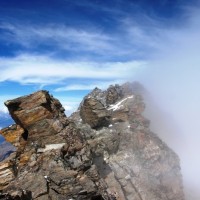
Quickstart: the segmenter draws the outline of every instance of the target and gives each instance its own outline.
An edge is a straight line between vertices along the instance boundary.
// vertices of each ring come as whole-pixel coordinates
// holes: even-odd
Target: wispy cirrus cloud
[[[151,25],[148,29],[144,26],[131,18],[126,17],[117,20],[118,28],[110,32],[106,32],[99,28],[90,26],[82,28],[74,27],[69,27],[61,23],[59,24],[47,24],[43,26],[33,24],[29,25],[17,23],[1,23],[0,26],[1,32],[0,39],[8,44],[15,44],[20,45],[23,49],[20,51],[25,52],[30,51],[40,53],[44,48],[53,54],[58,52],[66,55],[67,58],[70,52],[70,59],[78,57],[83,60],[94,60],[97,58],[103,60],[127,60],[136,59],[139,57],[146,56],[147,50],[159,48],[159,44],[163,37],[163,33],[165,30],[161,29],[156,21],[152,20]]]
[[[44,50],[57,56],[69,57],[70,59],[95,60],[113,61],[111,60],[124,61],[142,58],[148,58],[153,51],[158,50],[159,52],[163,40],[166,40],[166,33],[171,29],[176,29],[178,23],[170,23],[174,25],[169,26],[168,17],[159,18],[155,12],[155,8],[153,9],[152,5],[147,2],[146,9],[152,9],[150,14],[144,10],[145,3],[141,2],[136,3],[130,1],[126,2],[119,0],[115,3],[98,1],[92,2],[87,0],[82,2],[73,2],[65,0],[62,5],[67,8],[81,8],[89,12],[86,12],[83,20],[78,16],[77,18],[71,17],[71,23],[66,23],[66,18],[61,18],[61,21],[49,21],[46,23],[35,23],[35,21],[17,20],[7,17],[1,19],[0,24],[0,41],[9,45],[17,44],[18,46],[17,53],[22,52],[29,52],[40,53]],[[168,0],[163,2],[157,2],[157,6],[165,10],[165,6],[172,6],[173,9],[177,11],[186,4],[180,4],[180,2],[174,2],[174,4],[170,4]],[[34,15],[41,14],[41,10],[35,11],[34,9]],[[69,9],[69,13],[63,13],[69,17],[71,13]],[[55,14],[57,10],[53,12],[50,14]],[[19,14],[16,13],[16,19]]]
[[[0,26],[1,30],[4,31],[1,35],[1,39],[5,40],[9,43],[16,43],[21,45],[27,48],[33,48],[33,44],[35,46],[43,44],[49,45],[53,45],[57,48],[72,50],[76,51],[78,46],[79,50],[93,51],[103,49],[110,49],[109,42],[111,42],[112,38],[107,36],[99,31],[95,31],[83,29],[68,27],[62,24],[49,24],[44,26],[20,24],[2,23]]]
[[[127,79],[131,78],[135,71],[144,66],[146,62],[140,61],[116,62],[104,62],[100,63],[92,62],[68,62],[68,61],[52,59],[46,56],[23,55],[13,58],[0,58],[0,68],[1,72],[0,77],[0,82],[7,81],[13,81],[18,82],[22,84],[56,84],[60,83],[64,80],[70,78],[101,79],[105,80],[122,79]]]

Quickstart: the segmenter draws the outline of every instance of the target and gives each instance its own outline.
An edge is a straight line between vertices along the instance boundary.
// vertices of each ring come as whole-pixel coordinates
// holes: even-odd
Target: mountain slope
[[[3,141],[1,145],[0,143],[0,162],[5,159],[12,153],[16,150],[13,145],[5,141],[4,142]]]
[[[2,192],[0,199],[35,199],[39,200],[52,199],[80,199],[131,200],[184,200],[179,160],[178,156],[164,143],[159,139],[157,135],[151,132],[149,127],[150,123],[142,114],[145,108],[141,95],[138,95],[135,84],[125,84],[121,86],[117,85],[109,87],[105,92],[97,88],[85,97],[81,103],[78,110],[69,118],[65,116],[63,107],[58,100],[54,98],[46,91],[39,91],[33,94],[5,102],[11,114],[17,125],[3,130],[1,134],[17,148],[16,153],[0,163],[0,189]]]

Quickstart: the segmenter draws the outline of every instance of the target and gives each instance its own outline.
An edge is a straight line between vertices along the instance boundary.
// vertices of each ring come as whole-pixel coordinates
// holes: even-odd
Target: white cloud
[[[83,96],[77,97],[70,97],[55,95],[56,98],[59,99],[59,100],[63,106],[65,110],[66,115],[68,116],[72,114],[72,113],[76,111],[83,98]]]
[[[93,50],[106,49],[108,50],[110,48],[109,43],[113,39],[109,37],[97,30],[93,31],[75,28],[70,28],[63,25],[57,25],[49,24],[45,26],[38,26],[34,25],[30,26],[31,25],[17,24],[4,23],[0,24],[0,28],[8,31],[13,34],[2,35],[1,38],[7,40],[8,43],[17,43],[23,45],[23,46],[32,48],[34,44],[36,46],[42,44],[53,44],[60,48],[65,49],[76,50],[77,46],[80,48],[84,48],[89,51]]]
[[[22,84],[54,84],[59,83],[68,78],[78,78],[101,79],[127,79],[131,78],[136,71],[145,65],[145,63],[141,61],[119,62],[109,62],[105,63],[89,62],[71,62],[59,60],[52,59],[46,56],[21,55],[14,58],[0,58],[0,68],[1,72],[0,77],[0,82],[7,81],[14,81],[18,82]]]
[[[54,90],[57,92],[64,91],[80,90],[91,90],[96,87],[99,87],[94,84],[87,85],[81,84],[77,85],[79,84],[74,85],[76,84],[73,85],[69,85],[64,87],[60,87]]]
[[[147,30],[142,24],[138,24],[132,19],[127,18],[122,20],[116,20],[119,25],[118,29],[110,33],[106,33],[98,28],[90,27],[81,28],[75,27],[77,28],[68,27],[62,24],[48,24],[44,26],[6,23],[0,24],[0,28],[6,32],[0,35],[0,39],[8,44],[11,43],[11,44],[16,43],[28,49],[38,52],[42,49],[41,46],[42,45],[48,46],[52,54],[60,51],[73,53],[72,57],[78,57],[83,60],[94,59],[95,56],[102,59],[110,59],[115,58],[122,59],[126,58],[132,59],[142,55],[144,56],[146,53],[145,48],[154,48],[158,47],[157,43],[162,35],[158,24],[151,27]]]
[[[174,120],[174,123],[180,128],[180,132],[173,136],[173,141],[170,142],[170,135],[168,141],[169,145],[173,144],[174,150],[179,154],[181,161],[181,165],[185,186],[186,188],[190,187],[194,189],[193,193],[198,195],[198,199],[200,196],[198,189],[200,182],[200,171],[199,173],[200,161],[198,152],[200,152],[199,141],[200,140],[199,131],[200,95],[199,91],[200,81],[200,58],[199,54],[200,50],[200,12],[193,8],[188,14],[190,17],[188,21],[183,26],[176,29],[163,30],[163,34],[166,36],[166,40],[160,41],[160,52],[157,52],[152,59],[148,61],[147,67],[142,76],[141,80],[145,85],[161,108],[166,112],[170,114]],[[159,121],[152,121],[153,124],[159,128],[160,124]]]
[[[134,52],[129,47],[129,51],[125,50],[126,44],[119,42],[119,37],[112,35],[107,34],[100,30],[96,28],[92,28],[88,27],[84,29],[85,28],[76,28],[68,27],[64,25],[60,24],[48,24],[45,26],[41,26],[20,24],[16,24],[4,23],[5,24],[0,24],[0,28],[6,32],[0,35],[0,39],[8,44],[17,44],[28,49],[32,51],[40,52],[42,49],[41,45],[47,46],[51,53],[53,54],[61,51],[66,53],[67,52],[73,53],[72,57],[81,57],[82,60],[87,60],[88,56],[91,59],[90,53],[94,56],[94,54],[103,57],[107,57],[111,58],[113,55],[117,56],[129,55]]]
[[[0,112],[6,114],[8,113],[8,110],[6,106],[2,105],[1,101],[0,103],[1,104],[0,108]]]
[[[0,95],[0,112],[5,113],[3,114],[8,114],[8,110],[6,106],[4,104],[5,101],[19,97],[21,95]]]
[[[55,92],[65,91],[86,90],[92,90],[96,87],[100,88],[101,89],[105,89],[109,87],[111,85],[117,84],[121,84],[125,82],[125,80],[121,79],[118,80],[106,81],[101,82],[97,81],[93,81],[93,83],[91,84],[72,84],[62,87],[58,87],[60,88],[55,89]]]

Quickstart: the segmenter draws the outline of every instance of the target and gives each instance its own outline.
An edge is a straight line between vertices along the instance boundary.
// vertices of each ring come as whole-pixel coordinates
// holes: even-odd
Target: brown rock
[[[36,141],[40,137],[41,141],[44,141],[46,145],[54,140],[54,143],[58,143],[62,141],[62,138],[58,134],[58,129],[62,130],[62,126],[67,126],[68,122],[67,118],[65,117],[64,110],[58,100],[50,96],[47,91],[40,91],[30,95],[7,101],[5,104],[8,108],[11,115],[17,124],[24,128],[24,129],[28,135],[26,137],[32,142]],[[58,126],[58,121],[56,121],[60,119],[60,123]],[[60,126],[60,128],[57,127]]]
[[[8,194],[6,198],[13,199],[25,199],[25,197],[21,191],[30,191],[31,196],[30,199],[67,199],[89,199],[93,196],[101,196],[100,192],[102,192],[106,195],[106,190],[98,190],[95,183],[99,184],[100,177],[95,176],[99,173],[93,169],[94,178],[93,176],[88,177],[84,172],[89,171],[92,165],[92,155],[89,147],[80,131],[73,122],[69,122],[62,111],[64,111],[60,103],[45,91],[40,91],[33,94],[12,100],[5,103],[8,107],[11,115],[18,125],[13,126],[8,128],[3,131],[4,136],[18,148],[15,156],[13,165],[11,165],[8,172],[7,166],[2,166],[2,176],[7,176],[7,178],[1,182],[3,191]],[[16,177],[11,173],[14,165],[15,166],[16,172]]]
[[[6,102],[12,116],[18,125],[12,130],[8,128],[2,132],[8,140],[17,146],[17,151],[0,165],[0,177],[5,178],[0,180],[0,187],[4,190],[0,199],[21,200],[35,199],[39,200],[46,199],[57,199],[61,200],[70,199],[77,199],[131,200],[184,200],[180,170],[179,160],[176,154],[170,149],[154,134],[149,131],[149,122],[141,115],[145,107],[141,97],[132,86],[128,84],[121,86],[111,86],[106,92],[96,89],[84,99],[80,106],[80,113],[78,110],[70,122],[65,116],[61,104],[45,91],[40,91],[30,95]]]
[[[88,123],[91,127],[91,128],[95,128],[95,129],[99,127],[107,126],[109,125],[110,115],[106,108],[105,108],[101,102],[94,98],[90,98],[90,97],[84,100],[83,104],[80,109],[80,114],[82,119],[84,123]]]
[[[20,145],[20,140],[24,139],[22,137],[22,136],[24,133],[24,129],[22,128],[18,125],[14,124],[15,125],[11,125],[10,127],[2,129],[1,131],[0,129],[0,134],[4,137],[6,141],[10,143],[16,147],[19,147]]]
[[[14,167],[12,162],[8,160],[3,161],[5,162],[0,162],[0,191],[6,188],[11,181],[14,180],[15,176],[14,175],[13,167]]]
[[[0,194],[0,199],[3,200],[28,200],[32,199],[32,195],[30,191],[20,190],[13,190],[15,191],[10,191],[9,195],[8,193],[6,193]]]
[[[122,91],[119,85],[114,85],[116,86],[111,86],[107,89],[106,94],[106,104],[108,105],[116,103],[118,100],[122,98]]]

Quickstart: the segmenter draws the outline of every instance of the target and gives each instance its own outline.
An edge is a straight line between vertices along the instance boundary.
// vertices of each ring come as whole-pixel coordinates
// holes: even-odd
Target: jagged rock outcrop
[[[78,110],[71,117],[67,118],[61,104],[46,91],[40,91],[33,94],[8,101],[4,104],[8,107],[11,115],[17,124],[1,131],[6,140],[10,142],[17,147],[17,151],[4,161],[0,163],[0,192],[1,190],[0,199],[33,199],[42,200],[49,199],[70,200],[74,199],[101,200],[184,200],[180,170],[179,160],[176,154],[153,133],[149,129],[149,121],[142,114],[145,108],[142,98],[137,91],[138,84],[128,84],[111,86],[105,91],[95,88],[90,94],[85,97]]]
[[[6,160],[2,163],[2,177],[6,177],[9,169],[9,179],[5,178],[0,185],[0,189],[5,193],[3,198],[18,199],[59,199],[80,199],[101,198],[109,199],[103,182],[100,178],[92,160],[92,155],[89,147],[80,132],[76,127],[74,123],[69,121],[64,114],[64,110],[58,100],[55,99],[45,91],[40,91],[33,94],[8,101],[5,104],[8,108],[12,117],[18,125],[15,128],[11,127],[3,130],[2,132],[6,140],[11,142],[18,147],[17,151],[10,159]],[[10,132],[12,128],[14,137]]]
[[[86,98],[83,103],[80,109],[80,114],[82,118],[84,123],[88,123],[91,127],[92,128],[98,128],[106,126],[110,125],[109,124],[110,116],[109,111],[105,108],[101,102],[94,98]]]
[[[125,84],[120,87],[116,86],[120,92],[118,97],[115,98],[119,99],[115,104],[111,105],[106,103],[104,107],[111,112],[111,119],[108,129],[105,128],[96,132],[95,135],[97,135],[95,139],[89,140],[93,143],[96,142],[95,147],[98,147],[93,152],[99,152],[98,146],[101,146],[101,154],[103,154],[106,165],[100,166],[100,171],[105,168],[109,168],[110,171],[109,176],[106,176],[105,180],[107,184],[112,186],[114,193],[115,191],[119,199],[137,200],[156,199],[175,199],[184,199],[180,172],[179,160],[177,155],[171,150],[153,133],[149,129],[150,122],[142,116],[145,106],[139,93],[138,88],[141,86],[136,83],[136,85],[129,84]],[[106,91],[98,91],[101,92],[99,101],[105,102],[109,89]],[[110,141],[115,142],[116,146],[111,144]]]

